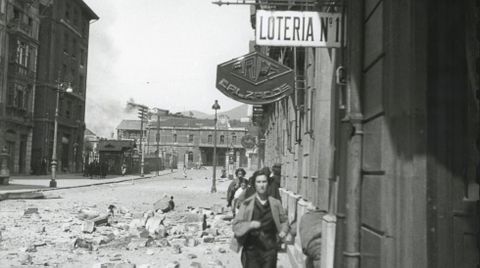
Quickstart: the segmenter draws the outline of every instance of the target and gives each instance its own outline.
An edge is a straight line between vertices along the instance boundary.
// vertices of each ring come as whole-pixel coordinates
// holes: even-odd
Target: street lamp
[[[55,108],[54,127],[54,134],[53,147],[51,167],[51,175],[52,173],[51,179],[49,185],[52,189],[57,187],[56,179],[57,163],[57,138],[58,126],[59,106],[60,92],[65,92],[70,93],[74,91],[71,87],[70,83],[62,82],[58,82],[57,86],[56,87],[56,104]]]
[[[214,122],[214,142],[213,161],[213,173],[212,184],[211,193],[217,192],[216,191],[216,169],[217,161],[216,156],[217,136],[217,110],[219,110],[221,108],[219,104],[218,105],[218,100],[215,100],[215,101],[212,107],[215,111]]]

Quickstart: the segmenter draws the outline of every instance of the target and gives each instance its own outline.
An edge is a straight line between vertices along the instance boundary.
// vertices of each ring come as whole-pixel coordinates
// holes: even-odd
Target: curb
[[[136,177],[132,178],[113,181],[88,184],[83,185],[69,186],[53,188],[39,189],[20,191],[8,192],[0,193],[2,195],[15,194],[30,193],[43,192],[60,190],[76,188],[88,187],[100,185],[119,183],[124,182],[133,181],[158,177],[176,173],[176,172],[171,173],[160,174],[157,176],[153,175],[149,175],[142,177]]]

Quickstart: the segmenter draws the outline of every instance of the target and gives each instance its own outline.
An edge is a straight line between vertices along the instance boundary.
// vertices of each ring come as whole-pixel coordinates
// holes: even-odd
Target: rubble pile
[[[162,212],[158,201],[152,205],[152,210],[143,211],[133,210],[114,204],[103,210],[95,206],[86,207],[75,203],[71,212],[58,209],[31,207],[26,208],[21,214],[12,210],[10,217],[0,218],[0,257],[5,256],[13,265],[32,265],[66,267],[61,265],[90,259],[94,267],[226,267],[217,257],[226,253],[232,236],[230,218],[222,205],[215,205],[209,208],[197,207],[177,208],[167,213]],[[133,255],[139,255],[150,263],[135,263],[131,261]]]

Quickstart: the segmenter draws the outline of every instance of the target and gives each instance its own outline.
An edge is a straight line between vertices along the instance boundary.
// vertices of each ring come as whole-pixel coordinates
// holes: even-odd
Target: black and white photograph
[[[44,267],[65,268],[455,268],[480,268],[480,1],[466,0],[99,0],[0,0],[0,268]]]

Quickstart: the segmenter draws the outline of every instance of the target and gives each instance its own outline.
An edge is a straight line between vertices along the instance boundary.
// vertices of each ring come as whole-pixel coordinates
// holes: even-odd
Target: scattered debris
[[[46,231],[46,227],[42,225],[38,226],[36,228],[36,233],[40,233],[40,234],[45,232]]]
[[[172,253],[174,254],[178,254],[182,253],[181,246],[177,244],[173,245],[172,246]]]
[[[174,262],[169,263],[164,267],[169,268],[178,268],[180,267],[180,263],[178,261],[174,261]]]
[[[203,237],[203,242],[206,243],[213,243],[215,240],[215,238],[211,236],[207,236]]]
[[[93,233],[95,229],[95,225],[93,221],[87,220],[82,223],[82,232],[87,233]]]
[[[190,265],[191,268],[202,268],[202,265],[200,263],[196,262],[192,262]]]
[[[83,220],[90,220],[95,218],[99,216],[100,215],[99,212],[96,211],[88,208],[84,208],[79,211],[79,213],[78,217]]]
[[[26,254],[19,254],[19,262],[23,265],[28,265],[32,264],[32,259],[31,255],[24,253]]]
[[[155,264],[136,265],[120,254],[110,255],[106,252],[111,249],[138,251],[138,253],[128,252],[128,256],[141,254],[148,258],[153,258],[160,254],[175,254],[180,259],[203,259],[195,254],[202,252],[212,260],[228,252],[225,247],[232,235],[231,224],[224,220],[229,217],[222,205],[216,204],[211,207],[199,207],[187,206],[185,210],[181,209],[174,210],[175,206],[173,196],[167,196],[155,203],[153,210],[145,210],[134,207],[128,209],[122,206],[105,203],[89,206],[82,202],[74,203],[72,211],[65,211],[52,204],[47,208],[25,207],[25,201],[16,201],[23,205],[18,213],[23,214],[25,218],[13,218],[9,221],[0,222],[0,241],[7,237],[6,233],[16,228],[30,228],[41,235],[32,235],[33,239],[25,240],[19,253],[12,254],[4,253],[5,259],[18,259],[23,258],[24,265],[45,265],[56,266],[59,262],[42,258],[32,263],[32,257],[39,256],[38,250],[43,254],[47,251],[38,248],[49,245],[52,249],[62,248],[61,253],[55,253],[60,262],[71,263],[76,261],[79,256],[94,255],[97,262],[94,267],[156,267]],[[170,262],[167,267],[180,267],[180,262]],[[191,263],[189,267],[202,267],[201,261]],[[213,267],[225,267],[222,263],[212,262]],[[104,213],[95,208],[98,207],[108,207]],[[8,245],[0,242],[0,252],[2,250],[1,245]],[[206,262],[202,265],[209,267]],[[74,250],[82,248],[86,250]],[[6,222],[9,227],[7,231]]]
[[[38,208],[27,208],[24,212],[24,216],[26,216],[36,213],[34,214],[38,214]]]
[[[92,242],[87,241],[81,238],[77,238],[74,243],[74,248],[84,248],[90,250],[90,251],[94,249],[93,248]]]
[[[191,253],[186,256],[190,259],[194,259],[197,258],[197,255],[196,255],[192,253]]]

